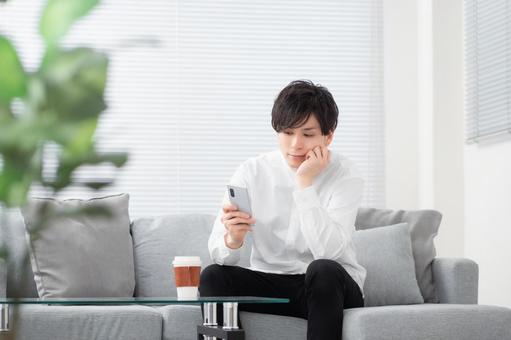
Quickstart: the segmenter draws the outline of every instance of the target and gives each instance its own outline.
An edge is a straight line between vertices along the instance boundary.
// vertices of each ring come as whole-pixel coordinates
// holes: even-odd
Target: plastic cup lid
[[[201,260],[199,256],[176,256],[172,262],[174,266],[201,266]]]

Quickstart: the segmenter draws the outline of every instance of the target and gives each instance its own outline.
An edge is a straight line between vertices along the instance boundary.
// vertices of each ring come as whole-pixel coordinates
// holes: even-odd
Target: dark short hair
[[[297,80],[288,84],[279,94],[275,100],[272,110],[272,126],[276,132],[280,132],[285,129],[298,127],[304,124],[309,118],[312,113],[320,124],[322,134],[325,135],[336,129],[339,111],[331,93],[324,87],[309,80]]]

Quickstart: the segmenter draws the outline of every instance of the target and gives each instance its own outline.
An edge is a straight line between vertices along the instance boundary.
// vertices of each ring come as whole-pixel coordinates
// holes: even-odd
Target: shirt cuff
[[[226,262],[225,260],[230,258],[235,260],[240,258],[240,256],[241,250],[244,244],[240,247],[236,249],[229,248],[225,243],[225,239],[222,237],[221,245],[220,246],[219,250],[222,261],[224,263]],[[227,261],[227,262],[231,262],[232,261]]]
[[[298,209],[308,209],[321,206],[320,203],[319,198],[315,189],[312,185],[303,189],[295,190],[293,193],[294,200],[296,205]]]

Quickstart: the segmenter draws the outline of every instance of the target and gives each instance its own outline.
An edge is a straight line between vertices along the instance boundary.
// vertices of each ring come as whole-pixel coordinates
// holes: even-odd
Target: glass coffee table
[[[122,298],[54,298],[50,299],[28,298],[22,298],[18,299],[10,298],[0,298],[0,332],[9,331],[9,305],[28,305],[32,304],[47,305],[156,305],[154,306],[181,304],[200,304],[203,308],[203,324],[197,326],[197,339],[212,339],[216,338],[230,340],[244,340],[245,336],[244,332],[238,325],[238,304],[245,304],[288,303],[290,299],[281,298],[253,297],[249,296],[234,296],[230,297],[202,297],[192,300],[183,300],[176,297],[144,297]],[[223,325],[217,325],[217,304],[223,304]]]

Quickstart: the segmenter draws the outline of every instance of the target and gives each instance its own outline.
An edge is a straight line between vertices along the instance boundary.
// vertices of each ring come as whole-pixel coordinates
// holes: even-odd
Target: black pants
[[[239,304],[239,310],[304,318],[308,320],[307,335],[307,340],[340,340],[342,336],[343,310],[348,308],[363,307],[364,303],[361,292],[357,284],[339,263],[331,260],[322,259],[314,261],[309,265],[305,274],[290,275],[265,273],[235,266],[210,265],[202,271],[199,289],[201,296],[252,296],[289,298],[290,304]],[[218,308],[218,324],[223,324],[222,311]]]

